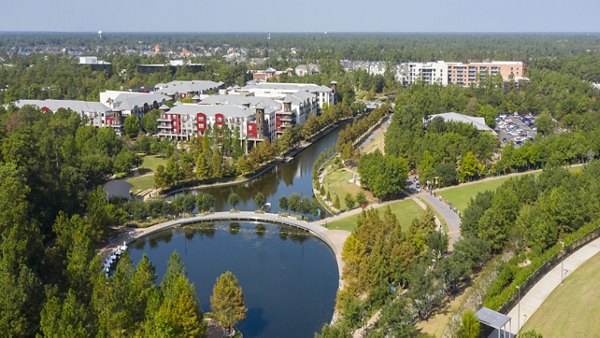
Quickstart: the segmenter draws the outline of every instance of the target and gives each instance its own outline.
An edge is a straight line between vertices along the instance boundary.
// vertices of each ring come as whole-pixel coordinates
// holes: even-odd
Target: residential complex
[[[156,84],[154,93],[145,93],[114,91],[107,91],[100,93],[100,102],[92,102],[69,100],[21,100],[16,102],[16,106],[33,105],[44,111],[56,111],[60,109],[69,109],[80,114],[94,127],[113,127],[118,134],[122,133],[123,119],[131,114],[141,119],[149,110],[156,109],[161,111],[157,136],[177,140],[189,140],[193,137],[203,136],[208,128],[222,128],[225,124],[233,131],[237,131],[240,139],[256,143],[265,140],[275,140],[288,128],[305,123],[310,115],[318,115],[325,104],[334,104],[335,96],[336,82],[332,82],[330,87],[301,83],[258,83],[240,87],[221,88],[223,84],[219,82],[196,80],[192,81],[175,81],[165,84]],[[176,102],[172,109],[164,104],[168,101],[192,96],[192,103]],[[218,94],[208,95],[217,90]]]
[[[429,84],[439,84],[444,86],[451,84],[468,87],[466,86],[477,85],[487,77],[492,76],[501,75],[504,82],[509,82],[511,79],[516,81],[527,80],[524,76],[525,66],[522,62],[516,61],[471,62],[467,63],[455,62],[435,61],[433,62],[408,62],[395,65],[393,71],[395,80],[406,86],[420,81]],[[369,75],[383,75],[388,67],[385,61],[357,61],[341,60],[340,63],[345,71],[365,70]]]
[[[402,67],[397,67],[397,80],[401,81],[405,85],[422,81],[429,84],[438,84],[445,85],[452,84],[465,87],[473,85],[477,85],[486,78],[500,75],[505,83],[513,80],[518,81],[524,79],[524,62],[505,61],[479,62],[467,63],[436,61],[438,62],[418,63],[408,63],[408,71],[402,72]]]

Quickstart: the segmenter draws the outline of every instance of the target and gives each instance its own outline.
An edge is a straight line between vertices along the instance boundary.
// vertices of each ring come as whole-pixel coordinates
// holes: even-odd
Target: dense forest
[[[600,38],[596,35],[450,35],[273,34],[276,68],[317,61],[323,71],[316,75],[280,79],[328,84],[332,80],[338,81],[338,106],[325,108],[321,116],[310,119],[303,129],[292,129],[276,143],[255,147],[247,157],[241,155],[234,137],[227,132],[192,141],[184,149],[151,136],[152,120],[139,121],[126,137],[118,137],[112,129],[96,129],[85,124],[76,113],[61,111],[46,115],[30,107],[18,109],[9,103],[22,98],[97,99],[100,91],[107,89],[131,89],[177,79],[208,79],[222,81],[228,85],[243,84],[249,77],[249,64],[229,64],[220,58],[229,47],[253,49],[248,56],[263,56],[267,41],[261,34],[141,35],[108,34],[100,43],[95,34],[1,34],[0,39],[0,102],[10,105],[0,105],[0,288],[0,331],[9,336],[202,335],[205,331],[194,290],[175,254],[159,286],[152,266],[145,258],[136,268],[124,257],[113,277],[102,275],[97,250],[106,243],[114,228],[130,220],[192,212],[195,206],[210,210],[211,197],[183,195],[172,202],[108,202],[99,185],[112,175],[129,171],[140,163],[140,154],[159,154],[168,158],[167,165],[158,171],[157,182],[163,188],[194,180],[209,180],[237,174],[247,174],[318,131],[365,108],[355,102],[357,98],[395,97],[395,108],[385,142],[385,154],[360,155],[350,146],[360,134],[387,112],[380,111],[345,130],[337,150],[356,160],[369,188],[380,197],[397,196],[410,169],[421,175],[421,180],[440,175],[445,186],[494,174],[545,168],[538,178],[528,176],[507,182],[497,192],[478,195],[464,212],[464,238],[455,244],[452,255],[447,255],[447,238],[436,230],[432,211],[403,230],[391,212],[364,211],[344,249],[346,288],[338,294],[337,309],[342,316],[339,324],[324,327],[323,336],[345,336],[381,307],[381,318],[371,335],[415,335],[414,320],[427,318],[447,297],[461,289],[490,259],[507,253],[515,257],[503,266],[497,283],[490,288],[485,303],[497,309],[509,298],[511,291],[565,241],[569,241],[598,226],[599,163],[594,160],[600,156],[600,92],[588,82],[599,82]],[[398,61],[511,59],[527,61],[530,83],[505,83],[491,78],[480,86],[471,88],[417,84],[405,88],[394,82],[392,74],[373,76],[360,72],[345,73],[339,59]],[[451,111],[484,117],[491,124],[500,112],[524,112],[537,114],[538,137],[520,147],[506,146],[468,126],[435,120],[423,128],[423,117]],[[185,66],[175,73],[140,74],[135,66],[142,62],[165,62],[166,56],[123,55],[127,49],[139,49],[141,45],[162,44],[169,48],[219,47],[213,56],[195,56],[193,61],[206,63],[204,71],[192,74]],[[79,66],[68,50],[92,53],[113,63],[111,75]],[[589,162],[580,174],[569,173],[559,167],[579,162]],[[529,259],[532,264],[523,268],[521,263]]]

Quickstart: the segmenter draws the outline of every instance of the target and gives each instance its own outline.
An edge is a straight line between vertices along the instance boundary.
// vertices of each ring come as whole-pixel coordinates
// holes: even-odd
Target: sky
[[[76,0],[1,0],[0,5],[0,31],[95,32],[101,30],[105,32],[343,32],[600,32],[600,0],[454,0],[365,0],[361,1],[347,0],[168,0],[104,0],[98,1]]]

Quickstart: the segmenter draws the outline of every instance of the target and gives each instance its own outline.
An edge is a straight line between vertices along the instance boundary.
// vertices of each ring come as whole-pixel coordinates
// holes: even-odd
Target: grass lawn
[[[598,336],[600,332],[600,321],[595,320],[600,316],[600,289],[597,282],[600,278],[600,254],[597,254],[581,266],[565,279],[564,284],[557,287],[543,303],[527,322],[520,332],[524,332],[534,329],[545,337],[585,337]]]
[[[354,198],[359,191],[363,191],[363,192],[369,201],[375,201],[371,193],[361,188],[354,183],[349,182],[352,178],[352,174],[349,172],[342,169],[338,169],[327,174],[324,178],[324,186],[327,192],[329,190],[330,195],[333,203],[336,193],[339,197],[341,210],[346,210],[347,208],[345,201],[345,195],[349,192]]]
[[[471,198],[474,198],[478,193],[491,190],[496,190],[501,185],[509,179],[509,177],[501,177],[496,179],[460,186],[439,192],[438,194],[447,200],[461,211],[465,210]]]
[[[412,220],[422,215],[425,211],[416,203],[411,199],[405,199],[394,203],[389,206],[398,219],[398,220],[404,229],[408,228]],[[356,222],[359,215],[357,214],[327,224],[328,229],[337,229],[351,231],[356,227]],[[378,208],[379,213],[383,213],[386,207]]]
[[[135,193],[149,189],[154,188],[154,176],[152,175],[147,175],[143,176],[134,177],[127,179],[127,183],[128,182],[133,185],[132,186],[131,191]]]
[[[455,187],[449,188],[445,190],[438,192],[438,194],[450,202],[461,211],[465,210],[471,198],[474,198],[479,192],[490,191],[495,191],[498,187],[512,177],[508,176],[502,176],[496,178]],[[583,171],[583,166],[576,166],[574,167],[569,167],[568,170],[573,173],[577,173]],[[541,171],[537,171],[530,174],[537,176],[541,173]]]
[[[165,158],[159,157],[152,155],[148,155],[143,157],[143,164],[139,167],[141,176],[136,176],[127,178],[126,181],[133,185],[131,190],[135,193],[149,189],[154,188],[154,180],[153,173],[159,165],[166,165],[167,160]]]
[[[166,166],[167,161],[166,159],[162,157],[158,157],[154,155],[148,155],[143,157],[143,162],[141,166],[139,167],[142,169],[148,169],[152,172],[155,171],[158,166],[158,165],[163,164],[161,165]]]

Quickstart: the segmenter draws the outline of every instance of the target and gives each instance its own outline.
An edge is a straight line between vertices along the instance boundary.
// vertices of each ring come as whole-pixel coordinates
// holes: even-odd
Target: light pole
[[[561,284],[563,283],[564,279],[564,274],[565,276],[564,269],[564,262],[565,256],[564,258],[565,253],[564,248],[564,242],[561,241],[562,250],[563,256],[561,262]]]
[[[521,297],[520,290],[520,286],[517,286],[518,294],[518,313],[517,318],[518,316],[517,331],[517,335],[520,330],[520,301]]]

